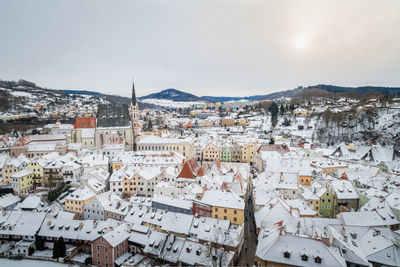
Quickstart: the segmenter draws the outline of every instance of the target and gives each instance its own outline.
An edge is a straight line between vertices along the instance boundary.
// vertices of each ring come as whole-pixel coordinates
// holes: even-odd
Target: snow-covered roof
[[[331,183],[331,185],[338,199],[358,199],[359,197],[356,190],[351,182],[347,180],[333,180]]]
[[[212,206],[221,207],[244,210],[245,204],[242,198],[239,197],[239,196],[232,192],[226,192],[219,190],[206,190],[204,193],[203,197],[201,200],[202,203]]]
[[[0,208],[6,208],[21,201],[21,198],[19,196],[9,193],[2,196],[0,196]]]
[[[115,247],[121,243],[129,238],[129,233],[125,230],[127,230],[127,226],[124,224],[122,224],[115,229],[111,231],[108,232],[102,236],[112,247]]]
[[[347,266],[345,261],[338,252],[327,246],[320,240],[288,234],[280,234],[279,229],[267,228],[262,230],[259,235],[259,239],[256,252],[256,256],[265,261],[277,263],[284,265],[303,266],[328,266]],[[321,260],[321,264],[316,261],[317,257]]]

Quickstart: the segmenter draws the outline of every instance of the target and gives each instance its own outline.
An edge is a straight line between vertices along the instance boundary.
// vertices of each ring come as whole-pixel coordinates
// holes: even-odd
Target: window
[[[290,258],[290,253],[287,251],[286,251],[283,253],[285,258]]]
[[[224,213],[227,213],[227,209],[224,209]]]
[[[234,217],[234,222],[237,222],[237,217]]]
[[[316,257],[315,258],[315,263],[321,263],[322,261],[322,259],[318,256]]]
[[[308,261],[308,256],[305,254],[304,253],[301,257],[302,261]]]

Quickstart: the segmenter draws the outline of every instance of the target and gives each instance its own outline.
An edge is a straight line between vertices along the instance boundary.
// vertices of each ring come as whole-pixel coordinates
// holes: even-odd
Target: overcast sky
[[[263,94],[296,87],[300,85],[312,85],[321,83],[354,86],[369,85],[400,86],[400,0],[373,1],[365,0],[303,1],[299,0],[287,1],[151,1],[119,0],[109,1],[61,0],[37,1],[1,0],[0,5],[0,79],[9,80],[27,79],[45,87],[65,89],[83,89],[129,96],[133,75],[138,95],[143,95],[169,88],[174,88],[199,95],[236,96]]]

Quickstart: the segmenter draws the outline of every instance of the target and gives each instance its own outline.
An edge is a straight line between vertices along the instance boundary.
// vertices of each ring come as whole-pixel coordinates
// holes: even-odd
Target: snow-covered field
[[[19,97],[23,96],[21,97],[30,97],[32,96],[31,93],[20,91],[12,91],[11,94],[15,96]]]
[[[144,103],[152,104],[165,107],[178,108],[188,108],[188,107],[204,105],[204,103],[200,102],[191,101],[185,102],[174,101],[170,100],[158,99],[146,99],[140,101]]]
[[[18,267],[22,266],[37,267],[41,267],[64,266],[68,266],[67,264],[63,264],[59,263],[46,261],[34,260],[26,260],[28,259],[20,260],[14,260],[2,258],[0,260],[0,266],[9,267]]]

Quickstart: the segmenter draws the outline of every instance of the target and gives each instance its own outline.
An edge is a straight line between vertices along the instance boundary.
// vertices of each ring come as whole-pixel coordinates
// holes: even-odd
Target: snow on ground
[[[64,266],[68,266],[67,264],[63,264],[54,262],[47,261],[33,260],[26,260],[28,259],[20,260],[14,260],[3,258],[1,258],[0,261],[0,266],[11,267],[29,266],[30,267],[41,267]]]
[[[19,97],[23,96],[21,97],[31,97],[31,93],[19,91],[14,91],[10,93],[15,96]]]
[[[36,250],[33,254],[32,256],[37,257],[48,258],[52,258],[53,252],[52,254],[52,250],[45,250],[39,251],[41,250]]]
[[[152,104],[165,107],[178,108],[188,108],[188,107],[204,105],[204,103],[200,102],[191,101],[185,102],[174,101],[170,100],[160,99],[146,99],[140,101],[144,103]]]

